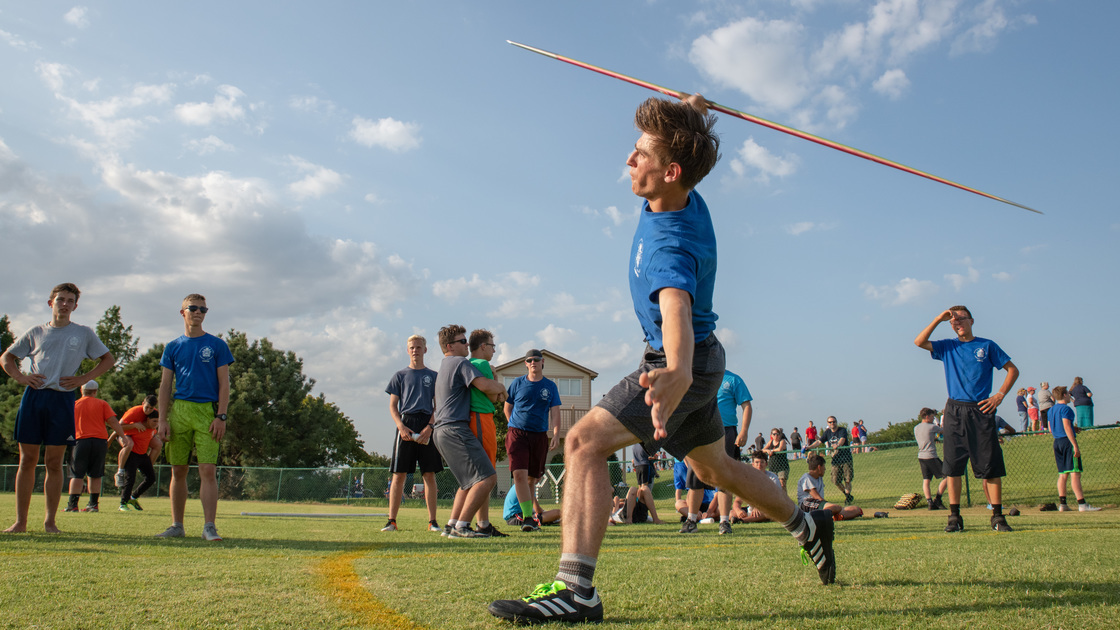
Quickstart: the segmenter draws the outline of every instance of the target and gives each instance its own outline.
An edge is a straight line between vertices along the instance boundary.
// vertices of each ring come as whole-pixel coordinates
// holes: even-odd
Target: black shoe
[[[492,523],[484,527],[479,527],[477,531],[480,533],[486,534],[492,537],[507,537],[510,535],[500,532]]]
[[[553,621],[561,621],[573,623],[589,622],[600,623],[603,617],[603,610],[600,598],[594,589],[587,599],[573,592],[563,581],[557,580],[551,583],[538,585],[529,596],[516,600],[500,600],[492,602],[488,608],[489,612],[499,618],[510,620],[517,624],[534,624]]]
[[[1002,515],[993,515],[991,518],[991,525],[993,530],[999,532],[1011,532],[1013,531],[1008,524],[1004,516]]]
[[[854,497],[850,494],[846,494],[845,497],[845,505],[847,506],[851,505],[854,501]]]
[[[962,532],[965,530],[963,519],[960,515],[949,515],[948,522],[945,531],[950,533],[957,532]]]
[[[679,533],[684,534],[692,534],[698,532],[698,527],[696,522],[686,518],[682,523],[680,528]]]
[[[805,564],[814,563],[817,567],[822,584],[826,585],[834,583],[835,579],[836,566],[833,548],[834,526],[831,512],[827,510],[815,510],[805,515],[805,519],[812,519],[812,524],[815,528],[811,537],[802,546],[802,559]]]
[[[934,502],[935,508],[933,509],[940,510],[947,509],[940,497],[935,497]]]
[[[540,530],[540,522],[535,518],[531,517],[523,520],[521,527],[521,531],[526,532],[534,532]]]

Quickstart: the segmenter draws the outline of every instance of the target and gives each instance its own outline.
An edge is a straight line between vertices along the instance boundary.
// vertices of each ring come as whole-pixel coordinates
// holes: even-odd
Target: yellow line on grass
[[[323,589],[331,596],[339,600],[361,619],[363,626],[378,628],[399,628],[423,630],[425,627],[392,610],[374,596],[363,586],[361,578],[354,570],[354,562],[380,547],[379,545],[372,545],[326,557],[314,569],[321,579]]]

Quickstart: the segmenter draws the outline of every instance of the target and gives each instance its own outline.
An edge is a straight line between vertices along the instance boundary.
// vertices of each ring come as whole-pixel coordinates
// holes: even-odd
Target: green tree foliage
[[[0,369],[0,463],[14,463],[18,461],[18,446],[14,439],[15,418],[23,388]],[[10,329],[10,318],[5,314],[0,319],[0,354],[14,342],[15,338]]]
[[[115,359],[114,371],[119,370],[133,361],[138,353],[138,340],[133,338],[131,325],[125,327],[121,319],[120,306],[114,305],[107,309],[96,325],[95,330],[98,337],[106,346]],[[98,363],[94,360],[88,359],[82,361],[80,371],[84,373],[90,370]]]
[[[912,419],[899,423],[889,423],[886,428],[868,434],[868,444],[888,444],[900,442],[912,442],[915,440],[914,433],[914,428],[921,421],[917,419]]]
[[[277,350],[267,338],[252,341],[243,333],[230,330],[227,340],[235,360],[230,369],[231,389],[227,435],[222,444],[223,462],[228,465],[294,467],[310,467],[365,464],[369,458],[353,424],[335,405],[326,401],[323,395],[314,398],[310,393],[315,381],[304,376],[301,361],[294,353]]]

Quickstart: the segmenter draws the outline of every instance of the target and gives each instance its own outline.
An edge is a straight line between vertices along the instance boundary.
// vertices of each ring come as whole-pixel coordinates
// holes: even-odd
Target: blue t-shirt
[[[511,486],[506,495],[503,510],[503,519],[508,521],[508,520],[517,516],[522,516],[523,514],[515,489]]]
[[[234,359],[225,341],[207,332],[198,337],[181,336],[167,344],[160,361],[160,366],[171,370],[175,377],[175,399],[203,403],[218,401],[219,387],[217,372],[218,368],[232,364]]]
[[[648,200],[643,205],[630,254],[629,284],[635,311],[644,332],[646,342],[656,351],[662,350],[661,316],[658,293],[661,289],[672,288],[687,291],[692,299],[692,324],[696,342],[702,341],[714,330],[717,317],[712,308],[717,259],[715,235],[707,205],[696,191],[690,191],[688,204],[683,210],[656,213],[649,210]]]
[[[725,370],[724,377],[717,395],[717,403],[724,427],[738,427],[737,413],[739,407],[744,403],[752,400],[752,396],[741,377],[729,370]]]
[[[1071,422],[1071,426],[1076,426],[1075,419],[1075,414],[1072,408],[1066,404],[1059,403],[1050,408],[1047,412],[1047,417],[1053,437],[1056,440],[1063,437],[1068,438],[1062,418],[1068,418]]]
[[[434,391],[437,372],[426,367],[419,369],[405,368],[395,373],[387,385],[385,392],[389,394],[398,396],[398,410],[402,415],[409,414],[422,414],[431,415],[433,411]]]
[[[993,369],[1002,369],[1011,359],[996,343],[990,340],[977,337],[967,343],[955,338],[944,339],[932,342],[931,358],[943,361],[949,398],[964,402],[979,402],[991,396]]]
[[[682,461],[678,461],[674,463],[673,475],[675,490],[688,491],[687,482],[688,466]],[[702,501],[704,503],[709,503],[715,496],[715,490],[705,490]]]
[[[511,383],[507,392],[507,401],[512,407],[508,422],[509,426],[525,431],[534,432],[547,432],[549,427],[549,412],[552,407],[561,405],[560,396],[556,384],[547,377],[535,382],[529,380],[528,376],[521,376]]]

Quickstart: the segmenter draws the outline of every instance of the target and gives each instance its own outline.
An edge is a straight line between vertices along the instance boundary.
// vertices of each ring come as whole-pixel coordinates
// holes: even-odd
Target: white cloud
[[[771,177],[785,177],[793,174],[797,169],[799,161],[796,155],[788,154],[784,157],[779,157],[757,143],[753,137],[749,137],[738,150],[737,157],[732,159],[730,166],[733,172],[740,177],[747,177],[753,172],[757,172],[753,179],[762,183],[768,183]]]
[[[547,327],[537,332],[534,336],[540,340],[544,347],[558,352],[562,352],[569,348],[569,344],[577,342],[582,336],[574,330],[560,327],[550,323]]]
[[[331,114],[336,110],[336,106],[332,101],[319,98],[315,96],[293,96],[289,101],[290,107],[299,111],[317,113]]]
[[[872,86],[875,91],[893,100],[898,100],[910,86],[910,82],[904,71],[900,69],[894,68],[883,73],[879,78],[875,80]]]
[[[406,123],[390,118],[383,118],[376,121],[366,119],[355,115],[349,135],[356,142],[367,147],[379,146],[393,151],[400,152],[418,148],[422,141],[419,136],[420,126],[414,123]]]
[[[301,173],[307,173],[303,178],[289,185],[289,189],[295,197],[302,199],[310,197],[318,198],[336,191],[342,186],[343,176],[331,169],[311,163],[296,156],[289,156],[289,162]]]
[[[953,286],[955,290],[959,292],[966,284],[973,284],[979,281],[980,275],[976,268],[969,266],[965,274],[961,274],[951,273],[944,276]]]
[[[875,286],[865,283],[860,285],[865,297],[889,306],[896,306],[916,301],[935,294],[938,290],[936,283],[926,280],[919,280],[907,277],[892,285]]]
[[[210,135],[204,138],[191,140],[186,143],[186,148],[191,151],[199,155],[206,155],[214,153],[218,151],[231,152],[235,150],[233,146],[225,142],[216,136]]]
[[[81,6],[75,6],[65,13],[63,17],[64,21],[78,28],[83,29],[89,26],[88,11],[87,7]]]
[[[526,272],[509,272],[498,275],[497,279],[491,280],[484,280],[476,273],[469,278],[463,277],[434,282],[432,287],[433,295],[451,302],[455,301],[464,294],[470,294],[484,298],[520,298],[524,304],[524,293],[540,284],[540,277]]]
[[[226,85],[221,85],[216,89],[217,93],[211,103],[185,103],[178,105],[174,108],[175,116],[185,124],[199,126],[207,126],[215,122],[223,122],[241,120],[245,115],[245,109],[236,102],[245,96],[244,92],[234,86]]]
[[[810,79],[801,50],[804,27],[792,21],[745,18],[722,27],[694,40],[689,56],[690,61],[707,75],[722,85],[740,90],[767,108],[786,110],[797,105],[810,94]]]
[[[1003,282],[1009,281],[1013,279],[1013,277],[1010,273],[1006,272],[997,272],[993,274],[992,273],[992,277],[997,280]]]
[[[1008,17],[1005,12],[1000,0],[985,0],[970,11],[970,16],[975,23],[954,39],[950,48],[950,54],[957,55],[989,51],[994,48],[998,38],[1003,32],[1021,25],[1032,25],[1037,23],[1037,19],[1033,15],[1027,14],[1015,17]]]
[[[802,221],[785,226],[785,231],[793,236],[797,236],[812,231],[827,231],[837,228],[837,223],[820,223],[808,221]]]

